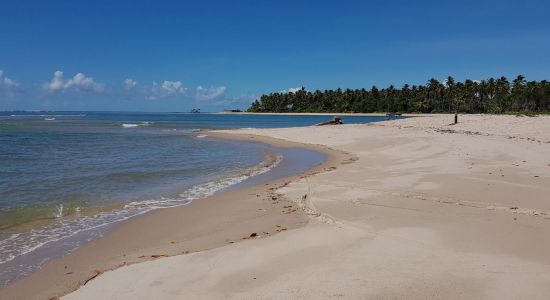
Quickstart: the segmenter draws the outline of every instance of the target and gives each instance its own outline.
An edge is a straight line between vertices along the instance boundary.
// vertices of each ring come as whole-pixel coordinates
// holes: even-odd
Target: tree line
[[[545,113],[550,112],[550,82],[545,80],[539,81],[526,81],[524,76],[520,75],[511,82],[505,77],[478,81],[468,80],[457,82],[450,76],[442,82],[432,78],[424,85],[413,85],[405,84],[400,90],[392,85],[386,88],[378,89],[375,85],[370,89],[345,89],[308,91],[304,88],[295,92],[279,92],[263,95],[252,103],[247,112],[338,112],[342,113],[347,112],[363,113],[380,112],[425,113],[514,113]]]

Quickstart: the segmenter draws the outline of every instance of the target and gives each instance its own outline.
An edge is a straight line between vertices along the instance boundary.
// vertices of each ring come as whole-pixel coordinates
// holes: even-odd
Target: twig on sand
[[[94,270],[95,273],[96,274],[84,281],[83,285],[85,285],[90,281],[94,279],[103,273],[103,271],[98,269]]]

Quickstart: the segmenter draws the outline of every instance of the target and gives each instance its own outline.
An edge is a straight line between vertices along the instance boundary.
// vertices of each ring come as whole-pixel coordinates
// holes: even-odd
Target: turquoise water
[[[207,196],[221,189],[253,181],[280,164],[289,166],[292,154],[314,157],[313,153],[304,152],[300,154],[258,143],[212,139],[200,131],[223,128],[307,126],[328,120],[327,116],[238,115],[224,114],[134,113],[85,112],[0,113],[0,269],[0,280],[24,273],[21,269],[31,270],[39,264],[21,263],[23,256],[44,252],[38,259],[43,262],[53,251],[45,251],[55,243],[79,235],[83,237],[66,244],[62,251],[70,251],[82,242],[96,237],[102,233],[101,228],[154,209],[186,204],[194,199]],[[381,121],[380,117],[344,117],[345,123]],[[280,167],[277,172],[285,174],[304,170]],[[314,158],[310,164],[318,163],[321,158]],[[288,160],[281,164],[286,154]]]

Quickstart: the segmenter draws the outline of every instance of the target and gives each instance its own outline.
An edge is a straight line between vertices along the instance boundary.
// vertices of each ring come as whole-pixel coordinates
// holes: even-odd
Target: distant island
[[[370,89],[345,89],[308,91],[304,88],[295,92],[279,92],[261,96],[259,100],[253,101],[247,112],[268,112],[285,113],[289,112],[304,113],[318,113],[323,112],[346,113],[397,112],[408,113],[494,113],[550,113],[550,82],[545,80],[539,81],[526,81],[524,76],[520,75],[511,82],[504,76],[497,79],[491,78],[487,80],[466,80],[462,82],[456,82],[450,75],[443,83],[431,78],[426,85],[413,85],[405,84],[400,90],[392,85],[380,90],[375,85]]]

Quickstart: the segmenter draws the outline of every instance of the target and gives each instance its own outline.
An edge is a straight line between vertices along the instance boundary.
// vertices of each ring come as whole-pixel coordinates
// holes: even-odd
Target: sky
[[[449,74],[458,80],[470,79],[475,80],[504,76],[512,79],[521,74],[532,80],[550,80],[550,1],[390,1],[261,1],[137,1],[16,1],[0,0],[0,110],[90,110],[113,111],[186,111],[197,107],[204,111],[220,111],[226,109],[246,109],[251,102],[265,93],[288,91],[303,86],[308,90],[325,89],[400,86],[404,84],[425,84],[431,77],[443,81]]]

